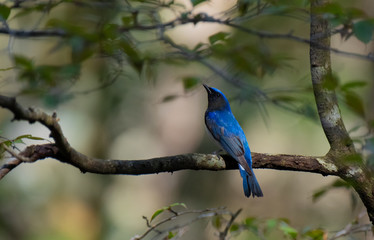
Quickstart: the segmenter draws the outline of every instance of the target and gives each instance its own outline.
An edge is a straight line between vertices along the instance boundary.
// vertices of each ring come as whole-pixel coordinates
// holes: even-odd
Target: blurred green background
[[[250,60],[252,45],[282,59],[282,63],[274,62],[274,69],[264,69],[268,74],[239,73],[251,89],[265,89],[268,94],[276,92],[278,97],[293,96],[299,114],[259,99],[257,94],[246,92],[229,82],[224,80],[197,62],[170,63],[173,51],[158,41],[152,42],[154,34],[139,32],[132,33],[138,48],[145,56],[163,56],[162,62],[149,61],[146,69],[137,72],[129,59],[116,59],[86,51],[90,41],[71,38],[62,43],[58,37],[29,38],[11,38],[7,35],[0,35],[0,94],[16,96],[22,105],[39,107],[49,113],[56,111],[64,133],[71,145],[80,152],[93,157],[119,159],[141,159],[194,152],[209,153],[219,150],[205,130],[203,118],[207,104],[206,93],[199,83],[192,89],[185,90],[182,79],[192,77],[222,90],[230,100],[233,112],[243,128],[252,151],[273,154],[280,153],[322,156],[329,150],[328,143],[316,117],[310,80],[308,45],[285,39],[271,40],[258,38],[212,22],[178,26],[165,33],[176,43],[191,49],[199,43],[208,43],[212,34],[222,31],[232,34],[227,44],[234,47],[228,52],[219,52],[212,63],[228,74],[241,71],[239,64]],[[242,182],[238,171],[188,171],[136,176],[111,176],[82,173],[72,166],[49,159],[30,164],[21,164],[0,182],[0,239],[128,239],[147,230],[143,216],[151,216],[155,210],[175,202],[184,202],[190,210],[224,206],[233,211],[244,208],[239,218],[252,217],[260,219],[287,218],[296,229],[321,227],[329,231],[340,230],[365,210],[356,194],[347,189],[333,189],[317,201],[313,201],[313,194],[338,179],[315,174],[263,169],[254,169],[264,193],[264,198],[246,199],[242,191]],[[121,12],[127,8],[104,7],[106,2],[91,2],[91,7],[84,7],[74,2],[62,3],[48,12],[36,11],[16,17],[17,11],[13,9],[7,23],[13,29],[32,29],[38,26],[63,26],[56,19],[63,19],[73,26],[92,32],[103,22],[117,22]],[[363,100],[367,119],[373,118],[373,85],[373,63],[332,53],[333,70],[342,84],[353,81],[366,81],[368,85],[356,91]],[[73,63],[67,74],[74,75],[78,65],[79,76],[60,82],[30,83],[26,76],[22,79],[20,66],[7,70],[17,64],[14,55],[22,55],[36,66],[50,65],[63,66]],[[293,34],[308,38],[309,34],[308,14],[297,13],[288,18],[284,16],[265,16],[248,20],[247,26],[286,34],[292,30]],[[11,122],[12,114],[2,108],[0,112],[1,136],[11,139],[24,134],[30,134],[48,139],[49,132],[42,125],[23,122]],[[344,41],[339,35],[332,36],[332,47],[365,54],[373,50],[373,43],[365,44],[354,38]],[[203,12],[216,16],[235,5],[236,1],[213,0],[195,7],[194,12]],[[208,220],[193,226],[184,239],[217,239]],[[342,100],[341,110],[348,130],[364,125],[364,121]],[[342,5],[351,3],[373,17],[374,5],[371,0],[353,2],[342,1]],[[159,13],[163,21],[174,18],[175,12],[163,10]],[[361,128],[352,136],[359,136],[366,130]],[[185,8],[192,9],[190,2],[184,1]],[[24,140],[28,144],[36,144],[40,141]],[[248,235],[242,234],[237,239],[247,239]],[[249,42],[249,48],[240,48]],[[244,58],[234,58],[242,53]],[[117,1],[114,6],[122,6]]]

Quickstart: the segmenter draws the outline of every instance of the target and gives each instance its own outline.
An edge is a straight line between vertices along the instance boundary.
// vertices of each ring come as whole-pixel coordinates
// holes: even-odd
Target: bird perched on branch
[[[225,151],[229,154],[238,162],[240,174],[243,179],[243,185],[245,196],[248,197],[253,196],[262,197],[263,195],[262,191],[258,183],[255,175],[252,169],[252,162],[251,153],[244,133],[231,111],[230,105],[224,94],[218,89],[203,84],[208,94],[208,107],[205,113],[205,123],[207,128],[213,137]]]

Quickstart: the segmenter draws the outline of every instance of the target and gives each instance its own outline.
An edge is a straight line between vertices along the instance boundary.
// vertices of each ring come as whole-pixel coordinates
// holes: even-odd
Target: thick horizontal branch
[[[16,99],[0,95],[0,106],[10,110],[14,115],[14,120],[23,120],[31,122],[39,122],[51,131],[51,136],[56,142],[52,144],[35,145],[30,146],[20,153],[17,164],[21,164],[23,158],[30,159],[33,161],[50,157],[77,167],[83,172],[88,172],[102,174],[128,174],[132,175],[147,174],[151,174],[163,172],[172,172],[186,169],[199,170],[212,170],[216,171],[220,170],[237,169],[237,163],[230,156],[226,155],[219,156],[210,154],[201,154],[195,153],[180,155],[155,158],[143,160],[107,160],[92,158],[81,153],[72,148],[64,136],[55,114],[49,115],[41,111],[30,108],[24,108],[17,103]],[[325,175],[338,175],[340,174],[336,166],[328,162],[331,162],[324,157],[319,157],[279,154],[274,155],[259,153],[253,153],[253,168],[267,168],[281,170],[286,170],[310,172]],[[1,168],[1,171],[6,174],[17,165],[13,164]]]
[[[26,148],[20,155],[26,158],[37,160],[34,158],[43,159],[47,157],[51,157],[79,168],[83,172],[87,172],[101,174],[124,174],[131,175],[152,174],[164,172],[173,172],[181,170],[207,170],[216,171],[238,169],[237,163],[230,155],[219,155],[194,153],[179,155],[154,158],[142,160],[108,160],[92,158],[73,150],[71,156],[67,158],[64,154],[60,154],[56,145],[52,144],[45,144],[43,145],[33,145]],[[334,175],[338,174],[337,168],[331,164],[328,168],[327,161],[322,157],[317,157],[296,155],[276,154],[252,153],[254,168],[260,168],[309,172],[325,175]]]
[[[199,170],[220,170],[237,169],[237,163],[228,155],[219,156],[210,154],[201,154],[195,153],[142,160],[107,160],[92,158],[80,153],[70,146],[63,134],[55,114],[49,115],[41,111],[30,108],[24,108],[17,103],[16,99],[0,95],[0,106],[10,110],[14,115],[14,120],[25,120],[31,123],[38,121],[51,131],[51,137],[55,140],[54,144],[35,145],[27,147],[20,155],[20,159],[25,158],[35,160],[51,157],[79,168],[83,172],[87,172],[103,174],[128,174],[132,175],[147,174],[151,174],[163,172],[172,172],[186,169]],[[324,175],[334,175],[338,174],[337,167],[327,164],[328,161],[322,157],[316,157],[280,154],[276,155],[253,153],[253,168],[268,168],[282,170],[286,170],[301,171],[317,173]]]

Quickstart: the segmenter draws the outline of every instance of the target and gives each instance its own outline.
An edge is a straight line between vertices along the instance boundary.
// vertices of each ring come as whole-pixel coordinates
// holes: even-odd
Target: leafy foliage
[[[13,139],[8,139],[4,137],[0,136],[0,139],[4,139],[4,140],[0,142],[0,159],[2,158],[4,153],[5,153],[5,150],[3,146],[4,145],[8,147],[16,148],[16,144],[25,144],[24,140],[26,139],[33,140],[46,140],[46,139],[39,137],[34,136],[30,134],[24,134],[26,135],[21,135]],[[1,130],[0,133],[1,135]]]
[[[4,21],[7,20],[10,14],[11,10],[10,8],[3,4],[0,4],[0,20]]]
[[[364,43],[368,43],[373,40],[374,24],[374,19],[369,19],[371,20],[362,20],[355,23],[354,23],[353,27],[353,31],[355,35],[358,39]]]
[[[280,51],[279,47],[257,36],[256,31],[265,32],[278,31],[278,27],[265,29],[259,23],[264,17],[279,20],[275,17],[299,15],[307,24],[309,1],[254,1],[250,0],[238,1],[235,7],[222,13],[230,18],[217,19],[204,13],[192,14],[188,6],[172,1],[148,1],[108,2],[99,4],[83,1],[77,9],[70,1],[59,0],[46,3],[27,4],[20,2],[18,8],[12,9],[5,5],[0,5],[0,15],[4,20],[8,19],[11,10],[15,12],[13,18],[22,20],[24,16],[33,13],[56,11],[64,7],[70,7],[81,14],[65,18],[52,15],[48,17],[45,29],[58,31],[62,35],[52,52],[69,49],[71,53],[71,62],[59,65],[36,65],[35,56],[31,58],[25,55],[14,55],[14,63],[19,71],[19,80],[26,84],[21,93],[36,93],[36,96],[49,95],[49,99],[56,99],[52,105],[71,99],[73,95],[69,93],[70,87],[80,80],[82,64],[91,59],[105,57],[105,69],[121,68],[128,72],[134,72],[140,77],[155,78],[157,66],[162,63],[181,65],[189,61],[200,61],[201,59],[217,69],[223,69],[227,66],[230,71],[214,72],[230,83],[238,83],[246,85],[245,89],[253,87],[253,83],[260,86],[266,85],[269,78],[273,78],[275,73],[285,68],[289,68],[294,58],[289,51]],[[345,39],[353,35],[365,43],[371,42],[373,29],[373,20],[368,17],[363,10],[354,7],[346,6],[337,0],[319,9]],[[196,44],[192,49],[169,40],[168,30],[188,23],[196,24],[202,21],[211,21],[223,24],[238,25],[231,30],[219,30],[207,37],[207,41]],[[301,114],[314,117],[310,107],[304,99],[283,96],[266,97],[266,101]],[[349,107],[359,115],[364,116],[361,99],[353,91],[343,90],[342,94]],[[196,76],[190,76],[181,80],[187,93],[195,88],[201,80]],[[203,0],[190,0],[193,9],[209,1]],[[175,20],[164,20],[163,13],[170,10]],[[263,102],[265,94],[263,90],[262,94],[256,95],[251,101]],[[172,100],[177,96],[167,96],[164,101]],[[289,26],[281,23],[276,26]]]
[[[327,4],[319,9],[329,20],[331,24],[336,27],[343,24],[343,32],[341,32],[342,37],[346,39],[353,35],[365,44],[369,43],[372,39],[374,28],[374,19],[368,17],[366,13],[362,10],[358,8],[354,7],[347,7],[338,1],[334,1],[334,2]]]
[[[182,79],[183,81],[183,86],[185,90],[185,91],[189,91],[193,89],[198,86],[201,82],[200,78],[192,76],[188,77],[186,77]]]
[[[200,222],[208,219],[212,228],[216,231],[215,235],[220,239],[235,239],[239,237],[243,237],[253,239],[287,239],[292,240],[296,239],[301,240],[323,240],[331,238],[335,239],[339,239],[347,235],[354,236],[354,233],[370,231],[370,225],[366,225],[358,224],[357,222],[350,224],[341,231],[331,233],[319,227],[316,228],[306,227],[300,230],[292,226],[289,220],[284,218],[275,218],[263,219],[255,217],[248,217],[242,220],[236,220],[240,211],[234,213],[223,208],[200,210],[192,210],[186,209],[184,204],[176,203],[166,207],[156,210],[151,219],[157,218],[159,222],[155,222],[151,225],[147,218],[145,217],[148,229],[144,234],[135,236],[131,239],[135,240],[148,239],[149,236],[153,239],[171,239],[185,235],[187,231],[185,227],[188,226],[190,231],[193,223],[198,221]],[[183,206],[183,211],[175,209],[179,206]],[[356,232],[356,228],[361,230]],[[154,235],[150,235],[153,231]]]
[[[306,50],[296,45],[299,41],[305,43],[306,27],[309,22],[309,0],[240,0],[231,8],[217,14],[198,13],[198,8],[209,0],[192,0],[186,6],[178,1],[131,0],[127,1],[85,1],[53,0],[48,1],[10,1],[0,4],[0,19],[5,31],[7,26],[13,27],[12,20],[27,21],[33,16],[43,15],[42,20],[34,20],[30,23],[36,30],[21,29],[19,34],[24,38],[33,37],[30,33],[44,33],[43,37],[48,39],[53,38],[55,42],[48,55],[60,52],[70,52],[69,62],[47,63],[39,64],[41,56],[34,53],[24,53],[9,51],[14,66],[0,69],[2,71],[17,70],[16,82],[22,86],[17,93],[33,95],[54,107],[74,97],[72,87],[79,81],[87,63],[92,60],[101,60],[94,68],[101,68],[108,72],[123,70],[132,80],[157,79],[157,69],[159,65],[165,64],[169,66],[183,67],[191,61],[199,63],[212,71],[214,80],[220,78],[241,90],[237,97],[238,101],[250,101],[256,103],[261,111],[267,116],[265,104],[271,104],[312,119],[318,119],[309,84],[297,84],[293,75],[282,75],[282,71],[286,70],[306,72],[306,68],[290,67],[301,59],[299,49]],[[317,10],[332,24],[332,35],[339,33],[344,41],[354,37],[366,45],[373,41],[374,21],[361,9],[349,6],[336,0]],[[242,221],[234,221],[229,226],[229,233],[233,236],[250,233],[259,238],[273,234],[277,234],[285,239],[325,239],[326,231],[318,228],[304,231],[293,226],[285,219],[272,218],[264,220],[252,216]],[[323,87],[337,92],[341,101],[358,117],[365,121],[369,134],[361,139],[363,146],[360,158],[366,153],[367,165],[374,169],[374,143],[372,135],[374,124],[368,120],[362,94],[357,92],[368,85],[364,80],[341,83],[339,74],[332,74]],[[219,30],[193,46],[188,46],[174,41],[170,30],[187,24],[195,25],[206,22],[228,27]],[[209,215],[198,215],[211,218],[211,226],[221,233],[227,227],[232,214],[220,211],[209,211]],[[156,224],[165,215],[175,217],[180,215],[174,209],[180,207],[187,208],[184,204],[178,203],[156,210],[151,217],[149,223]],[[195,72],[181,78],[181,83],[187,93],[196,89],[204,79]],[[318,200],[330,190],[336,188],[348,188],[348,183],[336,182],[314,193],[313,199]],[[23,143],[23,139],[42,140],[30,135],[23,135],[11,140],[6,140],[1,143],[11,147],[16,143]],[[105,95],[107,106],[118,105],[124,94],[122,90],[114,89],[116,96],[111,96],[111,103],[107,100],[109,94]],[[166,239],[177,238],[179,231],[172,229],[164,233]],[[168,95],[161,101],[166,102],[176,99],[179,95]],[[294,47],[282,44],[284,40],[295,43]],[[126,81],[125,88],[132,88]],[[273,89],[267,88],[274,84]]]
[[[152,216],[150,220],[151,221],[152,221],[159,215],[165,211],[171,211],[172,209],[172,207],[181,206],[185,208],[187,208],[185,204],[183,203],[174,203],[166,207],[164,207],[155,211]]]

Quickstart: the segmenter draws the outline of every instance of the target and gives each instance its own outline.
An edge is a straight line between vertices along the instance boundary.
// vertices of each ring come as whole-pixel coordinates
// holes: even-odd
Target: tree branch
[[[361,157],[357,156],[353,142],[348,133],[343,122],[335,91],[331,86],[332,77],[330,53],[329,49],[330,45],[330,38],[328,34],[323,33],[330,33],[330,27],[328,22],[317,9],[330,1],[327,0],[311,0],[311,17],[310,38],[312,41],[310,45],[310,63],[312,84],[320,120],[323,129],[330,145],[330,150],[326,156],[329,162],[337,166],[338,169],[347,169],[346,174],[339,174],[340,177],[351,184],[358,194],[366,207],[370,220],[374,225],[374,181],[371,173],[366,167]],[[319,48],[320,45],[325,46],[325,48]],[[316,38],[315,36],[324,36]]]
[[[316,9],[326,3],[328,1],[322,0],[311,1],[311,20],[310,39],[312,39],[310,46],[310,60],[312,84],[318,111],[322,127],[330,145],[332,151],[346,152],[351,154],[355,152],[353,143],[344,125],[338,104],[336,94],[334,89],[328,87],[332,80],[331,62],[329,49],[330,45],[330,36],[326,35],[321,38],[316,38],[315,35],[323,35],[330,30],[328,21],[320,14],[316,14]],[[325,48],[321,48],[318,46],[325,46]]]
[[[165,172],[173,172],[181,170],[209,170],[214,171],[238,169],[237,163],[230,155],[221,155],[193,153],[180,155],[169,156],[140,160],[124,160],[100,159],[92,158],[75,151],[72,158],[66,158],[57,151],[51,155],[47,156],[72,165],[78,168],[83,172],[88,172],[102,174],[123,174],[132,175],[151,174]],[[320,157],[280,154],[270,154],[258,153],[252,152],[253,168],[263,168],[281,170],[300,171],[316,173],[324,175],[335,175],[339,174],[337,168],[332,164],[329,165],[324,157]],[[38,155],[39,151],[48,151],[43,149],[44,147],[48,149],[52,146],[49,144],[43,145],[33,145],[28,147],[23,153],[24,156],[34,156]],[[40,154],[41,158],[45,158],[45,155]],[[53,149],[58,149],[54,145]],[[25,153],[27,150],[28,154]]]
[[[17,158],[14,159],[4,164],[0,167],[0,180],[4,177],[12,170],[22,163],[22,161]]]
[[[235,213],[232,213],[229,221],[226,225],[225,229],[221,232],[219,232],[219,239],[221,240],[225,240],[228,238],[226,238],[230,228],[234,222],[234,221],[238,216],[241,213],[242,209],[238,209]]]
[[[212,171],[235,169],[238,167],[236,161],[228,155],[224,155],[220,156],[211,154],[201,154],[195,153],[140,160],[107,160],[92,158],[80,153],[70,146],[63,134],[55,114],[51,116],[41,111],[29,108],[25,109],[13,98],[2,96],[0,94],[0,106],[10,110],[14,115],[14,120],[25,120],[31,123],[38,122],[47,127],[51,132],[51,136],[55,141],[55,143],[29,146],[23,151],[19,155],[34,161],[50,157],[77,167],[83,172],[88,172],[102,174],[127,174],[132,175],[147,174],[151,174],[163,172],[171,172],[188,169],[195,170],[214,170]],[[253,168],[268,168],[280,170],[302,171],[316,173],[324,175],[336,175],[340,174],[339,170],[324,157],[303,156],[297,155],[253,153]]]
[[[6,34],[14,37],[21,38],[40,37],[65,37],[68,35],[65,31],[61,29],[41,30],[21,30],[11,29],[3,27],[4,28],[0,28],[0,34]]]
[[[374,62],[374,54],[370,53],[366,55],[362,54],[344,51],[324,45],[319,43],[316,38],[308,39],[297,36],[290,33],[283,34],[281,33],[274,33],[263,31],[254,30],[235,23],[235,19],[231,19],[223,20],[210,16],[205,13],[199,13],[195,15],[191,14],[186,14],[173,20],[167,22],[150,25],[140,25],[138,24],[130,26],[122,27],[117,28],[119,32],[142,31],[165,29],[170,29],[180,25],[191,24],[191,23],[195,25],[201,22],[222,24],[252,35],[262,38],[275,39],[287,39],[302,43],[309,44],[313,43],[315,48],[326,50],[349,57],[353,57]],[[62,29],[38,30],[21,30],[11,29],[3,27],[4,28],[0,28],[0,34],[7,34],[11,36],[19,38],[40,37],[68,37],[70,34]],[[313,35],[318,38],[328,37],[335,32],[323,33]]]
[[[36,145],[28,146],[25,150],[20,153],[17,153],[13,150],[5,145],[0,146],[2,147],[15,158],[0,167],[0,180],[12,170],[22,163],[25,162],[30,162],[28,163],[34,162],[38,160],[50,157],[55,158],[58,154],[59,149],[54,145],[56,144],[43,144],[41,145]]]

